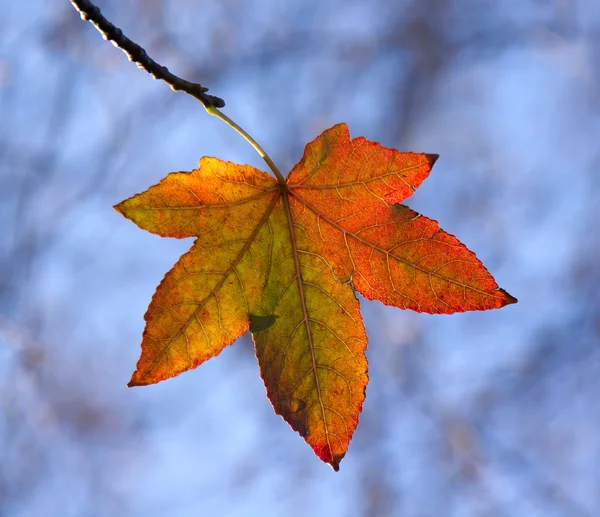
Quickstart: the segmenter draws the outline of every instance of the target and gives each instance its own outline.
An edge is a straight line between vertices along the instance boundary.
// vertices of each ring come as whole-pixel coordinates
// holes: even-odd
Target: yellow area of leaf
[[[190,251],[182,256],[158,287],[145,316],[147,324],[143,336],[141,357],[129,385],[152,384],[179,374],[198,365],[216,355],[248,330],[249,301],[258,296],[262,290],[249,249],[277,200],[274,180],[265,173],[247,166],[241,166],[203,157],[199,168],[189,173],[172,173],[154,187],[114,207],[142,228],[162,236],[185,237],[195,235],[196,239]]]
[[[148,307],[140,359],[129,386],[155,383],[200,365],[250,329],[253,335],[260,371],[274,409],[308,442],[318,456],[337,470],[357,425],[367,386],[366,335],[354,290],[390,305],[428,312],[450,312],[498,307],[517,301],[500,288],[474,254],[432,221],[399,204],[427,177],[436,156],[398,152],[361,138],[351,140],[344,124],[330,128],[307,146],[302,160],[290,173],[287,184],[279,184],[267,174],[254,168],[203,157],[197,170],[170,174],[157,185],[115,206],[118,211],[144,229],[165,237],[196,237],[192,247],[165,276]]]

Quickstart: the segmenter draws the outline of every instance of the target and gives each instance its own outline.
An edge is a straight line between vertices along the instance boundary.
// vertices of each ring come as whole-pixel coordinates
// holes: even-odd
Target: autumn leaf
[[[367,386],[366,335],[356,294],[400,308],[430,313],[449,313],[497,308],[517,301],[500,287],[474,254],[434,222],[401,204],[425,180],[438,155],[397,152],[361,137],[351,140],[345,123],[327,130],[306,146],[303,158],[292,170],[283,184],[258,169],[204,157],[194,171],[173,173],[148,190],[117,205],[115,209],[142,228],[164,237],[196,237],[192,247],[168,272],[158,288],[147,311],[141,358],[128,386],[151,384],[173,377],[215,356],[250,328],[262,376],[273,407],[310,445],[318,456],[337,470],[357,425]]]

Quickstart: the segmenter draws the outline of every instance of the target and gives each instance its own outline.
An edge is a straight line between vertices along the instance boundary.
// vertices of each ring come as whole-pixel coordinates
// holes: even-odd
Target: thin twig
[[[106,19],[101,13],[100,9],[88,0],[69,0],[84,20],[90,21],[102,35],[104,39],[111,41],[127,55],[129,59],[156,79],[163,80],[175,91],[182,91],[192,96],[201,102],[208,113],[220,119],[241,135],[257,152],[263,159],[274,174],[282,188],[286,188],[287,184],[283,176],[270,157],[258,143],[243,128],[217,109],[225,106],[225,102],[221,98],[204,93],[209,90],[199,84],[189,82],[174,75],[165,67],[160,65],[150,58],[144,49],[125,36],[122,31]]]
[[[127,55],[130,61],[135,62],[139,67],[147,72],[155,79],[161,80],[168,84],[174,91],[183,91],[201,102],[206,109],[213,108],[221,108],[225,106],[224,99],[205,93],[209,90],[199,84],[187,81],[173,74],[165,67],[160,65],[150,58],[144,49],[124,35],[121,30],[106,19],[102,14],[99,8],[87,0],[69,0],[84,20],[90,21],[102,35],[104,39],[111,41]]]

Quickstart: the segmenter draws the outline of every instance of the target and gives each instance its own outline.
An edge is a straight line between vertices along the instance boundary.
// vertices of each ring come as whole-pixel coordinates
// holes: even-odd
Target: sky
[[[159,281],[192,242],[160,238],[140,230],[111,209],[113,205],[159,181],[168,172],[193,169],[202,155],[265,168],[248,144],[189,97],[149,78],[78,16],[68,1],[7,2],[0,12],[0,316],[0,516],[239,516],[290,515],[438,517],[505,516],[592,516],[600,514],[600,406],[600,264],[600,174],[600,6],[593,0],[494,2],[479,0],[249,2],[245,1],[151,0],[97,2],[106,16],[161,63],[188,80],[200,81],[228,103],[223,111],[250,132],[285,171],[300,159],[305,144],[334,123],[346,121],[352,133],[400,150],[441,154],[428,179],[405,204],[433,219],[473,250],[503,287],[520,303],[495,311],[436,316],[413,313],[360,300],[369,340],[370,381],[360,423],[338,474],[318,460],[300,437],[271,409],[248,335],[197,369],[152,387],[126,388],[138,357],[145,310]]]

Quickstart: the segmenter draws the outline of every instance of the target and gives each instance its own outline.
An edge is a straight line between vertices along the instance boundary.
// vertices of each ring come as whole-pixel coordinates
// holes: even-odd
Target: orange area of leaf
[[[473,253],[434,222],[399,204],[415,190],[428,175],[437,155],[398,152],[362,138],[351,140],[345,123],[326,131],[307,146],[303,158],[290,173],[284,186],[260,170],[204,157],[196,171],[173,173],[151,188],[117,205],[116,209],[140,227],[164,237],[196,237],[192,247],[167,274],[156,291],[147,312],[141,356],[129,386],[157,383],[193,368],[212,357],[250,329],[252,333],[261,374],[274,409],[299,433],[321,459],[337,470],[357,425],[368,381],[366,354],[367,339],[355,292],[390,305],[434,314],[497,308],[517,300],[501,289]]]
[[[428,175],[438,155],[402,153],[369,141],[362,137],[351,140],[346,126],[341,123],[307,145],[303,158],[290,173],[288,179],[293,198],[292,211],[295,219],[305,230],[311,251],[328,258],[331,268],[342,281],[349,281],[361,295],[396,307],[430,313],[449,313],[497,308],[517,301],[498,287],[495,281],[476,256],[453,236],[441,230],[436,222],[420,215],[399,203],[412,194]]]

